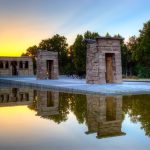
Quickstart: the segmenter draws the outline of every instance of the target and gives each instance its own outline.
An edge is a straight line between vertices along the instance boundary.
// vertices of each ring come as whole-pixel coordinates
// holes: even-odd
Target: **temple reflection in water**
[[[104,137],[117,136],[123,135],[126,134],[121,131],[121,127],[123,119],[122,106],[122,96],[107,96],[91,95],[87,95],[87,119],[88,130],[86,133],[88,134],[93,133],[97,133],[97,138],[102,138]]]
[[[3,106],[11,106],[24,105],[28,105],[32,104],[32,102],[34,94],[33,90],[32,90],[28,88],[22,87],[24,88],[19,88],[15,87],[11,88],[7,87],[2,87],[4,88],[0,88],[0,104],[1,108]]]
[[[38,98],[37,105],[37,115],[44,117],[51,115],[55,115],[59,114],[59,92],[54,92],[43,90],[38,90],[37,93],[37,100]]]
[[[26,87],[14,88],[7,87],[0,89],[0,106],[11,106],[24,105],[28,105],[29,108],[34,110],[37,111],[37,116],[42,116],[40,117],[50,119],[52,120],[58,123],[59,123],[66,120],[69,111],[71,110],[75,115],[78,121],[82,122],[83,124],[85,121],[88,128],[88,132],[87,130],[86,134],[95,133],[97,133],[97,138],[99,138],[117,136],[123,135],[126,134],[122,132],[121,129],[123,117],[122,108],[122,96],[113,96],[91,95],[85,95],[73,94],[61,93],[52,91],[48,91],[44,89],[36,89],[38,90],[28,88]],[[79,121],[82,120],[84,121]]]

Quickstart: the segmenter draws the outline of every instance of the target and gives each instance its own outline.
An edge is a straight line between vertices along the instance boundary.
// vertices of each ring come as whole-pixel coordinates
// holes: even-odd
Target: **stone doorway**
[[[105,54],[106,66],[106,74],[105,75],[106,79],[106,83],[113,83],[113,54],[111,53],[107,53]]]
[[[12,68],[12,75],[18,75],[17,65],[17,61],[13,61],[11,62]]]
[[[122,39],[121,38],[109,37],[99,37],[94,40],[87,40],[87,44],[86,71],[86,82],[90,84],[96,84],[115,83],[121,83],[122,81],[122,77],[121,58],[121,43]]]
[[[52,79],[52,74],[53,64],[53,60],[48,60],[46,61],[47,67],[47,71],[48,79]]]

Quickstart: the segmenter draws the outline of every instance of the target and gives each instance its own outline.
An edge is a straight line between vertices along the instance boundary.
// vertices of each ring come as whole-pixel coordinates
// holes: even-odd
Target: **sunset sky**
[[[130,36],[134,35],[138,35],[138,30],[142,27],[144,22],[148,21],[150,18],[150,0],[86,0],[0,0],[0,56],[19,56],[30,46],[37,44],[42,40],[50,37],[57,33],[66,36],[69,44],[72,44],[77,34],[81,34],[88,30],[96,32],[99,32],[100,35],[104,35],[108,32],[113,35],[118,33],[122,35],[127,40]]]

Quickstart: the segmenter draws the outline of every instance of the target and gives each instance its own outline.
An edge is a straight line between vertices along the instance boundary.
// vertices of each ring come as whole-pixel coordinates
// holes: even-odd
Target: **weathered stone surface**
[[[38,51],[37,62],[37,79],[58,79],[59,74],[58,67],[58,53],[56,52],[46,51],[40,50]],[[51,61],[51,66],[49,63],[50,67],[46,66],[48,65],[47,62],[50,61]]]
[[[109,37],[109,38],[104,37],[100,37],[95,40],[95,43],[88,43],[87,46],[87,50],[86,75],[86,82],[92,84],[98,84],[102,83],[102,84],[107,82],[106,79],[107,70],[106,67],[106,54],[112,54],[112,78],[113,78],[111,83],[121,83],[122,81],[122,74],[121,61],[121,57],[120,38],[113,38]]]
[[[33,73],[33,65],[32,58],[27,56],[17,57],[5,57],[1,56],[0,59],[0,76],[14,76],[12,75],[19,76],[31,76],[35,75]]]

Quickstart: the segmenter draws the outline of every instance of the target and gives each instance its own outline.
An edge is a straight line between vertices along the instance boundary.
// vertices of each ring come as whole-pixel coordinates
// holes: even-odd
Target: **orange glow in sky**
[[[54,0],[0,0],[0,56],[20,56],[29,47],[36,45],[38,46],[39,42],[44,39],[50,38],[57,33],[66,37],[70,45],[73,44],[77,34],[82,34],[89,30],[93,32],[98,32],[102,36],[106,35],[107,31],[111,36],[118,34],[118,33],[126,39],[127,39],[131,36],[139,34],[139,29],[142,29],[143,23],[149,20],[150,8],[149,10],[150,1],[146,0],[131,1],[131,0],[122,1],[116,0],[114,3],[114,0],[110,0],[108,5],[107,1],[93,0],[62,0],[58,1]]]
[[[6,26],[4,27],[0,37],[0,56],[19,56],[24,52],[25,52],[28,47],[35,45],[39,43],[41,39],[40,35],[42,35],[42,34],[36,31],[32,30],[32,28],[30,28],[19,25],[16,22],[16,26]],[[44,39],[44,36],[43,37]]]
[[[31,42],[32,41],[28,41],[26,42],[25,40],[23,41],[15,37],[12,39],[8,39],[10,38],[4,39],[0,42],[2,42],[2,44],[0,44],[0,56],[19,56],[24,52],[25,52],[26,49],[30,46],[34,44],[36,44]]]

